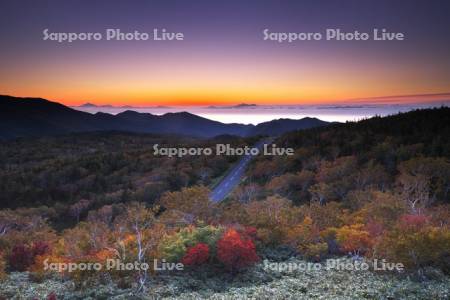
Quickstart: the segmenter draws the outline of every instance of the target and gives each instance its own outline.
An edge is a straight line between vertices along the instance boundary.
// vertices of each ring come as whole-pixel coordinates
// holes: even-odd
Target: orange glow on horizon
[[[13,94],[4,93],[0,93],[18,97],[37,97],[60,103],[69,106],[79,106],[86,103],[91,103],[100,106],[102,105],[147,107],[158,106],[182,106],[186,107],[193,106],[219,106],[236,105],[244,103],[248,104],[267,105],[315,105],[338,104],[399,104],[422,103],[443,101],[450,102],[450,92],[443,92],[441,93],[403,95],[397,95],[381,96],[379,95],[359,97],[355,96],[345,97],[329,97],[325,98],[315,97],[312,95],[308,98],[295,99],[291,98],[281,98],[275,101],[269,97],[252,98],[248,97],[220,98],[216,96],[197,96],[193,95],[182,97],[165,97],[160,101],[148,100],[151,96],[132,96],[127,99],[131,100],[122,101],[128,97],[108,98],[104,99],[101,97],[89,98],[83,97],[83,101],[69,96],[63,97],[56,95],[44,93],[42,94],[17,93]]]
[[[264,105],[323,104],[342,102],[347,101],[351,103],[364,100],[380,102],[387,99],[369,99],[376,97],[391,97],[391,95],[422,95],[421,99],[414,99],[414,101],[432,101],[423,94],[449,93],[450,83],[449,71],[444,65],[438,68],[423,61],[397,61],[388,65],[380,63],[376,60],[369,60],[364,56],[350,56],[344,53],[339,56],[325,56],[318,53],[290,56],[275,56],[276,59],[268,59],[268,55],[249,53],[216,53],[184,55],[177,57],[170,53],[162,54],[159,60],[149,60],[146,52],[140,50],[131,58],[125,61],[119,53],[93,57],[87,55],[79,54],[69,61],[62,58],[43,64],[36,60],[30,61],[11,62],[10,71],[0,76],[0,94],[5,94],[24,97],[40,97],[72,106],[76,106],[88,102],[98,105],[129,106],[155,106],[159,105],[176,106],[235,105],[241,103],[251,103]],[[402,103],[412,100],[399,97],[388,101]]]

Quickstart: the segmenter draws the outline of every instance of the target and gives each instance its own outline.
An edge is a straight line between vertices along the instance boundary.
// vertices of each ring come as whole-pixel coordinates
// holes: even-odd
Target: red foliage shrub
[[[382,224],[371,220],[365,225],[365,229],[369,234],[371,238],[381,236],[384,230],[384,228]]]
[[[9,257],[8,263],[10,268],[14,271],[24,271],[33,263],[33,259],[34,257],[32,251],[28,246],[22,244],[14,246]]]
[[[248,226],[250,227],[245,227],[245,229],[243,233],[245,236],[253,240],[255,240],[257,237],[257,229],[256,227]]]
[[[39,241],[33,243],[31,250],[33,257],[33,258],[39,255],[43,255],[49,252],[50,248],[47,242]]]
[[[203,243],[199,243],[187,249],[185,256],[182,258],[181,262],[185,265],[191,266],[196,265],[200,265],[204,263],[208,260],[209,256],[209,248],[207,244]]]
[[[217,243],[217,256],[220,261],[232,272],[249,266],[260,260],[256,253],[255,244],[249,239],[245,239],[234,229],[228,229],[225,233],[221,239]]]
[[[418,215],[408,214],[406,215],[402,215],[400,218],[399,224],[400,228],[405,229],[403,230],[412,229],[419,229],[424,226],[428,223],[429,219],[427,216],[423,215]]]
[[[14,246],[9,257],[8,263],[11,270],[16,271],[20,271],[22,272],[27,270],[34,262],[34,258],[39,255],[43,255],[49,251],[49,245],[44,242],[41,241],[33,243],[31,247],[26,245],[21,244]]]
[[[50,293],[47,297],[47,300],[57,300],[57,297],[55,293],[54,292]]]

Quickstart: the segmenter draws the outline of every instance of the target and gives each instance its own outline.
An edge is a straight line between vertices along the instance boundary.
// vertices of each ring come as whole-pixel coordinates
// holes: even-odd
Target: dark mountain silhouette
[[[261,123],[256,126],[250,131],[249,135],[269,135],[274,136],[282,134],[286,132],[291,131],[316,127],[324,126],[330,123],[315,118],[311,118],[307,117],[299,120],[285,119],[279,119]]]
[[[148,133],[168,133],[201,137],[211,137],[219,135],[236,135],[243,136],[264,134],[277,135],[288,131],[326,125],[328,123],[317,119],[309,118],[298,120],[281,119],[268,122],[257,125],[227,124],[207,119],[187,112],[169,113],[160,116],[147,113],[141,113],[129,110],[115,115],[100,112],[92,114],[73,109],[58,103],[39,98],[22,98],[7,96],[0,96],[0,138],[7,139],[21,137],[32,137],[64,134],[76,132],[103,131],[109,130]]]

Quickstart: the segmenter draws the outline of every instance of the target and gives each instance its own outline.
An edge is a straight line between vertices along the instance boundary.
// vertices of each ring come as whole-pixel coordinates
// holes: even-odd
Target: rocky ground
[[[92,284],[82,288],[75,288],[73,281],[63,281],[56,279],[48,279],[40,283],[32,282],[28,273],[11,273],[7,279],[0,283],[0,298],[9,299],[46,299],[47,295],[54,292],[58,299],[450,299],[450,278],[435,270],[428,270],[425,277],[419,280],[414,276],[375,273],[371,271],[358,271],[328,270],[324,268],[317,270],[276,270],[269,268],[262,262],[244,273],[239,274],[233,277],[228,274],[219,275],[211,270],[201,269],[187,273],[156,276],[152,279],[145,294],[138,295],[131,289],[119,289],[113,284]],[[297,258],[291,258],[283,262],[299,264],[305,262]],[[342,261],[348,261],[348,258],[341,258]]]

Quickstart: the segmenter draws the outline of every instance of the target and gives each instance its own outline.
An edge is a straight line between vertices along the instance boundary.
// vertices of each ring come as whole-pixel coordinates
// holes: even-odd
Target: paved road
[[[248,166],[250,162],[255,156],[251,155],[244,155],[239,161],[228,173],[221,181],[212,191],[210,195],[211,201],[215,202],[219,202],[225,199],[234,188],[238,186],[244,176],[245,171]],[[261,151],[264,144],[272,143],[273,139],[269,138],[258,142],[252,147],[257,148]]]

